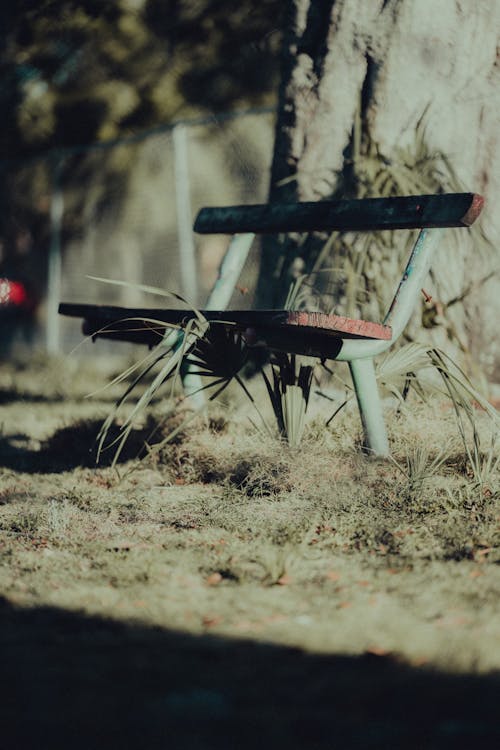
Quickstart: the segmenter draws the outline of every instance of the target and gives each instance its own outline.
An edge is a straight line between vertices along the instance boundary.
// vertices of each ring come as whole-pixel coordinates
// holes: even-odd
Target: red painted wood
[[[346,334],[351,336],[375,339],[391,340],[392,336],[392,331],[391,327],[376,323],[359,319],[353,319],[332,314],[325,314],[318,312],[294,311],[290,311],[286,322],[290,325],[294,325],[308,328],[321,329],[326,332],[329,331],[333,334],[339,335]]]
[[[484,204],[484,197],[478,194],[473,194],[473,198],[471,204],[469,208],[465,214],[461,219],[462,225],[467,226],[471,226],[479,216],[483,208]]]

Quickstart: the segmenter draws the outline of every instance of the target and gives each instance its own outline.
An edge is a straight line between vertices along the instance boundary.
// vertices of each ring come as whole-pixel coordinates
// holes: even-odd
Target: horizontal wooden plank
[[[315,312],[276,310],[242,311],[201,311],[205,318],[215,325],[221,325],[244,333],[249,345],[261,345],[273,350],[287,351],[315,356],[332,357],[340,350],[342,339],[390,339],[392,334],[391,328],[377,323]],[[196,316],[193,311],[183,310],[132,308],[78,304],[61,304],[59,310],[61,314],[84,319],[84,335],[155,345],[159,342],[166,328],[173,325],[184,326]]]
[[[392,330],[390,326],[386,326],[381,324],[360,319],[353,319],[346,317],[333,314],[325,314],[317,312],[293,311],[288,311],[286,323],[292,326],[296,326],[320,329],[326,332],[330,331],[335,335],[340,335],[344,338],[349,337],[357,337],[388,340],[392,339]]]
[[[224,233],[230,234],[248,232],[265,233],[327,231],[363,231],[426,228],[463,227],[471,225],[480,214],[484,201],[480,195],[472,193],[451,194],[327,201],[204,208],[199,212],[194,225],[195,231],[203,234]]]

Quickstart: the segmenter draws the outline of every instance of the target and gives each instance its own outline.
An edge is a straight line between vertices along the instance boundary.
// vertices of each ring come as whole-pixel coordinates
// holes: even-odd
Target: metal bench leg
[[[375,374],[373,359],[366,358],[364,359],[355,359],[349,362],[349,366],[361,417],[364,433],[365,445],[372,455],[379,456],[389,456],[389,447],[386,429]]]

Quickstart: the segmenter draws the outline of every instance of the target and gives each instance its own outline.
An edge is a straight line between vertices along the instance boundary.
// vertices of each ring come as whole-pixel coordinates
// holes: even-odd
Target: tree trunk
[[[269,198],[271,202],[377,195],[465,190],[483,193],[487,201],[480,225],[492,241],[500,229],[500,213],[494,204],[500,200],[500,70],[499,53],[500,5],[497,0],[472,3],[455,0],[370,0],[289,0],[287,29],[283,46],[282,77]],[[332,243],[333,260],[325,248],[326,237],[289,236],[264,240],[257,299],[259,307],[281,307],[291,282],[300,273],[311,274],[327,264],[341,265],[347,257],[350,265],[341,282],[334,284],[335,293],[346,296],[347,278],[355,274],[362,284],[361,295],[347,299],[346,305],[360,306],[363,294],[373,294],[384,303],[398,267],[387,238],[375,241],[358,238],[355,252],[348,236]],[[487,245],[480,233],[475,234],[473,255],[470,241],[455,241],[453,231],[445,235],[434,269],[432,291],[444,305],[463,294],[473,278],[478,279],[498,265],[498,254],[479,252]],[[454,324],[459,338],[467,334],[464,315]],[[487,322],[489,314],[484,307],[474,325]],[[490,281],[491,299],[498,297]]]

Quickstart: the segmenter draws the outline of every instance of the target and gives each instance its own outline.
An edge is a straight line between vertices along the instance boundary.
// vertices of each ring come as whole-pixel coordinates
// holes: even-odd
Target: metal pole
[[[245,264],[255,235],[252,233],[236,234],[232,239],[220,266],[217,279],[205,306],[206,310],[225,310],[229,303],[239,277]]]
[[[198,301],[197,296],[197,286],[195,248],[192,229],[192,215],[190,197],[189,168],[188,160],[187,129],[185,125],[179,124],[174,127],[172,132],[173,136],[174,167],[177,219],[178,240],[180,257],[181,285],[183,296],[192,305],[196,305]]]
[[[56,155],[53,160],[51,166],[51,177],[52,189],[50,211],[50,217],[51,237],[48,260],[47,308],[46,325],[46,346],[48,354],[57,354],[60,349],[60,321],[58,310],[61,294],[61,273],[62,269],[61,254],[61,235],[64,210],[64,200],[61,182],[62,158]]]
[[[422,229],[419,234],[388,312],[384,319],[383,323],[392,327],[392,338],[388,340],[363,340],[347,339],[343,341],[342,349],[335,358],[340,361],[349,361],[367,358],[372,358],[384,352],[392,346],[404,330],[419,298],[421,288],[429,271],[435,250],[442,235],[442,230],[434,229]]]
[[[383,414],[381,401],[378,390],[373,361],[371,358],[350,361],[349,366],[354,386],[364,431],[365,445],[371,455],[383,457],[389,455],[389,446]]]
[[[381,402],[378,391],[373,361],[373,357],[389,348],[399,337],[406,326],[417,301],[421,287],[429,270],[433,254],[438,241],[439,234],[437,230],[431,231],[423,229],[419,234],[388,312],[383,323],[392,326],[393,332],[392,340],[386,341],[365,341],[345,340],[336,359],[348,361],[363,425],[366,446],[373,455],[386,456],[390,453]]]

